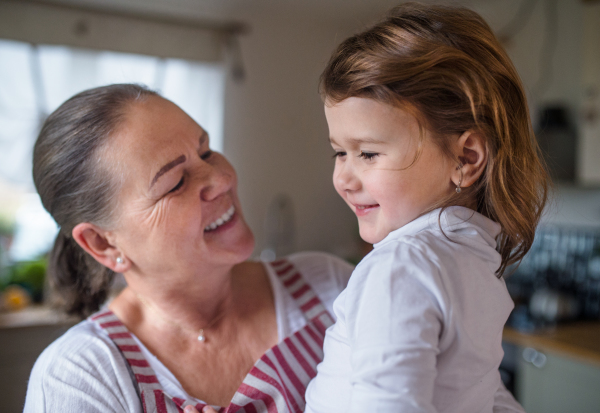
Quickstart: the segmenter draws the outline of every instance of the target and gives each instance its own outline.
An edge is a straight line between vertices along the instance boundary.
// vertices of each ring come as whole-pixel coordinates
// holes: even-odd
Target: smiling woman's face
[[[254,247],[253,236],[243,218],[237,194],[237,177],[232,167],[222,155],[209,149],[209,138],[206,132],[176,105],[164,99],[152,96],[140,102],[133,103],[126,111],[125,120],[103,154],[123,172],[123,183],[119,196],[119,215],[110,240],[118,247],[136,270],[143,274],[175,272],[183,277],[188,273],[235,264],[248,258]]]

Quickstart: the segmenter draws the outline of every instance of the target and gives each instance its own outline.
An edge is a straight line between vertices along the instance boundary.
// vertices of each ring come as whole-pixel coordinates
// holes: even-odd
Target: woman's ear
[[[130,263],[122,252],[109,242],[109,232],[98,227],[90,223],[80,223],[73,228],[72,233],[72,237],[78,244],[82,248],[96,260],[101,264],[118,273],[123,273],[130,267]]]
[[[485,169],[487,164],[488,156],[486,141],[483,135],[477,131],[470,130],[463,133],[457,140],[454,152],[457,160],[463,167],[456,168],[452,176],[452,180],[457,187],[468,187],[474,184],[479,178]]]

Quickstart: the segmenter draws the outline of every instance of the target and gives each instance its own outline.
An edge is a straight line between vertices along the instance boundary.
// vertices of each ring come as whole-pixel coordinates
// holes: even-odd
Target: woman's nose
[[[217,165],[205,165],[204,175],[202,181],[202,185],[200,191],[200,198],[204,201],[211,201],[217,198],[221,195],[228,192],[232,187],[236,178],[234,170],[221,164]]]
[[[360,181],[355,173],[354,169],[347,160],[346,162],[340,163],[336,165],[334,173],[334,184],[338,191],[357,191],[360,187]]]

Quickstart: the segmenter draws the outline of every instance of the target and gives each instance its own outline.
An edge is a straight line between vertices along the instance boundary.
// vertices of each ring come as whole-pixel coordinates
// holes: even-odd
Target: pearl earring
[[[123,258],[119,256],[119,257],[116,258],[116,263],[118,264],[122,264],[123,262]]]

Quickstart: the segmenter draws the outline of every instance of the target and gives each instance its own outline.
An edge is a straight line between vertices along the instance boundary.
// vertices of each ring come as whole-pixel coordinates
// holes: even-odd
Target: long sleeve
[[[525,412],[521,405],[516,401],[511,393],[505,387],[501,381],[500,385],[494,397],[494,402],[493,413],[525,413]]]
[[[443,315],[439,304],[430,287],[420,281],[431,277],[430,273],[422,276],[422,271],[436,271],[427,263],[416,263],[420,258],[405,250],[403,261],[383,258],[365,274],[358,279],[356,302],[346,302],[348,316],[348,334],[351,342],[352,394],[350,405],[350,412],[375,411],[379,412],[434,413],[433,396],[436,377],[436,361],[439,350],[439,339],[443,323]]]

